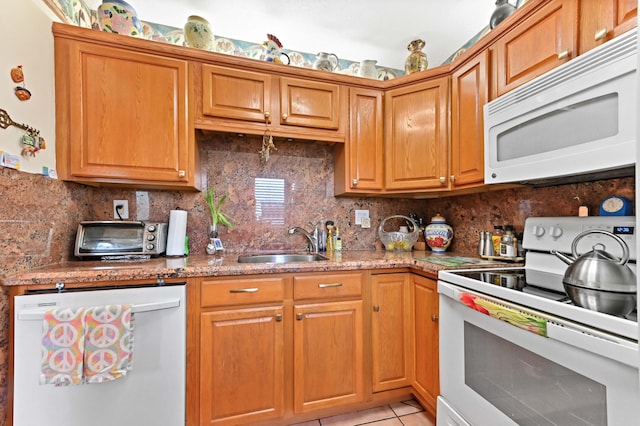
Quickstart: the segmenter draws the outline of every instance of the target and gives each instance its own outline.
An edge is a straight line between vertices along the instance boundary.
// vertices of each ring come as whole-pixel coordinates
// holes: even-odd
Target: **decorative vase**
[[[417,72],[426,70],[428,68],[428,64],[427,55],[421,50],[425,47],[425,43],[422,39],[417,39],[410,42],[407,48],[411,53],[408,56],[405,62],[405,73],[408,75]]]
[[[192,47],[209,51],[213,50],[214,42],[214,36],[211,30],[210,23],[205,19],[196,15],[190,15],[188,18],[184,26],[184,32],[185,42],[188,47]]]
[[[121,0],[103,0],[102,4],[97,9],[97,19],[99,28],[103,31],[108,32],[137,37],[143,37],[143,32],[142,25],[138,18],[136,11],[131,5]]]
[[[377,79],[377,70],[376,66],[377,60],[364,60],[361,61],[358,73],[360,77],[370,78],[373,79]]]
[[[432,251],[436,253],[444,253],[449,246],[453,238],[453,228],[446,223],[446,219],[439,214],[436,214],[436,216],[432,217],[430,224],[426,226],[424,233],[427,244]]]
[[[495,4],[496,8],[492,14],[490,20],[490,28],[492,29],[496,27],[496,26],[510,15],[516,10],[516,7],[508,3],[508,0],[497,0]]]
[[[331,72],[335,71],[338,67],[339,62],[339,58],[335,54],[331,53],[319,52],[316,57],[316,59],[313,65],[313,69],[327,71]]]

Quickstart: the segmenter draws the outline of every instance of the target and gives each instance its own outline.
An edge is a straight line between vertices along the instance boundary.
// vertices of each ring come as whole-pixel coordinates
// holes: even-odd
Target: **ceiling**
[[[211,23],[214,34],[238,40],[260,43],[265,40],[267,32],[276,35],[286,49],[312,53],[322,52],[335,53],[339,58],[355,61],[366,59],[376,59],[379,65],[404,70],[404,62],[408,54],[407,46],[410,41],[419,38],[426,41],[426,49],[430,67],[439,66],[453,53],[486,26],[495,7],[495,0],[244,0],[127,0],[136,10],[140,20],[182,28],[189,15],[200,15]],[[102,0],[87,0],[86,4],[94,10],[98,7]]]

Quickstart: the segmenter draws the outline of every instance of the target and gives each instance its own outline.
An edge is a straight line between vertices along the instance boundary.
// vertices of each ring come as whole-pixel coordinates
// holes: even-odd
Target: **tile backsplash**
[[[474,252],[479,231],[493,229],[493,225],[511,223],[520,231],[527,216],[558,216],[577,215],[579,205],[587,205],[592,215],[597,215],[599,202],[607,196],[617,194],[635,201],[635,180],[631,177],[540,188],[526,187],[426,200],[361,197],[335,197],[333,191],[333,145],[325,143],[275,140],[277,149],[266,164],[262,164],[258,155],[261,145],[261,137],[214,133],[199,134],[203,180],[214,186],[218,194],[228,194],[225,210],[234,221],[234,230],[220,228],[220,236],[228,252],[284,250],[306,250],[306,242],[300,234],[289,236],[286,230],[292,226],[310,227],[309,222],[331,219],[341,228],[344,250],[369,250],[374,248],[379,223],[389,215],[415,213],[428,223],[431,216],[441,213],[453,227],[455,234],[450,250],[462,252]],[[169,211],[176,208],[188,210],[188,232],[191,254],[204,254],[208,238],[209,214],[201,193],[196,192],[150,191],[91,187],[60,181],[7,169],[0,169],[0,187],[4,196],[0,217],[4,232],[0,240],[0,274],[53,264],[72,258],[73,241],[78,222],[82,220],[113,220],[113,199],[128,199],[131,220],[168,221]],[[369,210],[372,227],[366,230],[355,224],[355,210]]]

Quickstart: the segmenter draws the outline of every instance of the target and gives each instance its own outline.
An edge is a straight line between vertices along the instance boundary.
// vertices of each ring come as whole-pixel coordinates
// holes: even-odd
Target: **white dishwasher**
[[[186,328],[185,283],[161,283],[126,287],[108,287],[73,290],[60,289],[49,292],[38,291],[15,297],[13,424],[17,426],[110,426],[114,425],[159,426],[185,426],[185,382]],[[98,306],[130,303],[135,321],[134,334],[133,366],[131,371],[123,377],[110,382],[63,386],[39,385],[41,361],[43,318],[45,312],[54,308]]]

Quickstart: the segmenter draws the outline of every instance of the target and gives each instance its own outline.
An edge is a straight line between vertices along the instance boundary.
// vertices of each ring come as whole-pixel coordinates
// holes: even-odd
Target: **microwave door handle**
[[[148,303],[136,304],[132,305],[132,313],[142,313],[175,308],[180,306],[180,299],[171,299],[162,301]],[[55,308],[55,306],[50,306],[46,307],[42,307],[22,310],[18,312],[17,317],[18,320],[42,320],[46,312]]]
[[[552,339],[601,356],[614,360],[632,367],[637,368],[639,351],[637,344],[608,336],[598,336],[593,330],[583,331],[569,327],[549,322],[547,325],[547,336]]]

